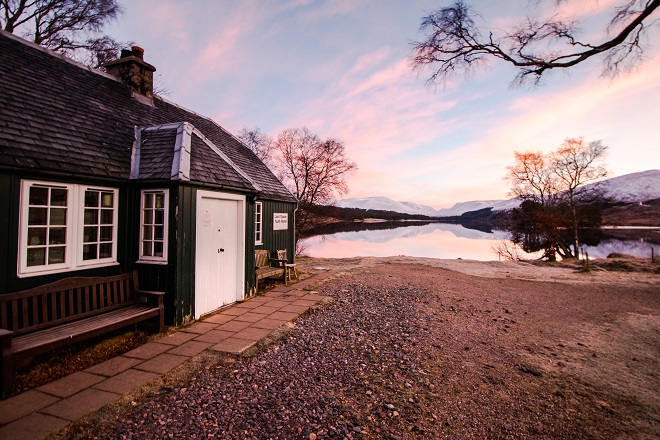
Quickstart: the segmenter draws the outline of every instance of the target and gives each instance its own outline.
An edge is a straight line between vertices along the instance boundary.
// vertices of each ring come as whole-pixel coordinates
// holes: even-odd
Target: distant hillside
[[[436,210],[430,206],[401,201],[395,201],[386,197],[368,197],[364,198],[350,198],[336,201],[336,207],[366,209],[395,212],[413,215],[423,215],[431,217],[449,217],[460,216],[467,212],[478,211],[491,207],[493,212],[511,209],[519,206],[519,201],[515,199],[501,200],[481,200],[456,203],[453,207]],[[608,179],[597,184],[609,198],[618,202],[635,203],[644,202],[660,198],[660,170],[650,170],[641,172],[628,174]]]

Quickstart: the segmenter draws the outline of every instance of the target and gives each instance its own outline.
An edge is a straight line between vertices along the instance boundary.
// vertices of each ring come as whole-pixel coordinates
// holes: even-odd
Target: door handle
[[[226,251],[223,249],[225,248],[220,248],[218,251],[218,253]]]

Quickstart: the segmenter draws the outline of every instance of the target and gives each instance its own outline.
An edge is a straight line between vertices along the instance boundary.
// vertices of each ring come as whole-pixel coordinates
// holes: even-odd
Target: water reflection
[[[359,256],[391,256],[402,255],[433,258],[454,259],[459,258],[485,261],[497,260],[497,256],[492,250],[493,245],[509,238],[509,232],[498,230],[490,232],[468,228],[455,224],[432,223],[428,224],[385,229],[352,231],[318,235],[302,239],[306,254],[313,257],[340,258]],[[597,246],[591,246],[586,248],[591,258],[603,258],[612,252],[624,253],[642,257],[650,256],[650,247],[655,246],[657,254],[660,244],[660,230],[640,232],[639,238],[633,233],[628,233],[625,238],[613,238],[605,233],[603,241]],[[540,254],[527,254],[525,258],[538,258]]]

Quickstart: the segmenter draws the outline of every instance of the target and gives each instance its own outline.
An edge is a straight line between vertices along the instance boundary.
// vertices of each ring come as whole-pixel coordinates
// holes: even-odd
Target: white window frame
[[[168,245],[169,237],[168,233],[169,217],[169,190],[160,188],[158,189],[145,189],[140,192],[140,210],[139,214],[140,218],[139,244],[139,256],[138,263],[161,264],[167,264],[168,258]],[[147,256],[143,254],[144,225],[144,204],[145,194],[156,194],[160,193],[164,195],[164,207],[163,230],[163,256]]]
[[[262,202],[255,202],[255,245],[261,245],[263,242],[263,207]],[[257,219],[259,215],[259,220]]]
[[[84,185],[79,185],[77,210],[78,212],[78,220],[75,239],[79,240],[77,256],[77,265],[82,268],[95,267],[101,267],[116,262],[117,248],[118,210],[118,190],[114,188],[110,188]],[[84,253],[83,250],[84,245],[83,241],[84,231],[85,192],[88,190],[113,193],[113,221],[112,250],[111,257],[83,260]]]
[[[118,194],[118,188],[100,187],[67,183],[32,180],[21,180],[20,195],[17,274],[18,278],[37,276],[106,266],[117,265]],[[29,191],[32,186],[41,186],[53,188],[67,188],[66,238],[64,263],[36,266],[27,266],[27,249],[29,202]],[[89,189],[113,193],[113,222],[112,253],[111,257],[84,261],[82,258],[83,246],[84,210],[84,192]]]

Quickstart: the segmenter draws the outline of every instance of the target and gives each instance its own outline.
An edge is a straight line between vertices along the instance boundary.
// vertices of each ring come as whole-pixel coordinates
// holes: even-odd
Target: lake
[[[486,261],[499,259],[491,247],[509,239],[509,232],[497,230],[490,232],[467,228],[456,224],[430,223],[389,229],[365,230],[324,234],[302,239],[304,254],[312,257],[341,258],[360,256],[395,256],[400,255],[448,259],[466,259]],[[598,246],[585,246],[590,258],[604,258],[612,252],[624,253],[641,257],[650,257],[652,245],[655,249],[656,256],[660,250],[660,229],[647,229],[639,230],[618,229],[604,231],[604,237]],[[525,258],[536,258],[541,254],[525,254]]]

